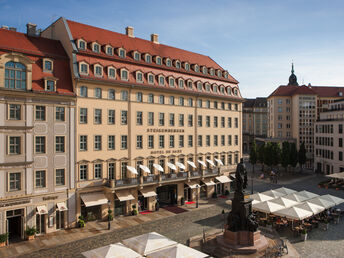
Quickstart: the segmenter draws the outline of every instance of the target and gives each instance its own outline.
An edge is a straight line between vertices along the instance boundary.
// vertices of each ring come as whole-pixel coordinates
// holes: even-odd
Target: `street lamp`
[[[197,183],[196,190],[196,208],[198,208],[199,204],[199,198],[198,193],[199,195],[198,191],[199,189],[199,185]]]
[[[110,206],[111,203],[109,199],[107,203],[108,203],[108,230],[110,230],[111,226],[110,221],[110,217],[111,213]]]

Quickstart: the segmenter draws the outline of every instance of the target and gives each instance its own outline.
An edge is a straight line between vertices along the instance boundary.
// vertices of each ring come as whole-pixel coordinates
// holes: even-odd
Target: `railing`
[[[116,180],[116,186],[123,186],[130,185],[134,185],[138,184],[138,179],[136,178],[125,178],[127,179]]]
[[[149,183],[158,182],[159,180],[159,176],[157,175],[153,175],[149,176],[143,176],[143,181],[144,185],[145,183]]]
[[[218,168],[215,168],[206,170],[202,171],[205,172],[203,174],[204,176],[211,175],[217,175],[219,170]]]
[[[161,175],[161,179],[162,181],[173,180],[187,178],[187,172],[179,172],[179,173],[163,174]]]
[[[200,172],[196,171],[192,172],[190,174],[191,177],[198,177],[202,174]]]

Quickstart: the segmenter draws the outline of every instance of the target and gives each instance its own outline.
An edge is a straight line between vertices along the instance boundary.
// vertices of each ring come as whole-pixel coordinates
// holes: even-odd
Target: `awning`
[[[138,173],[136,169],[136,168],[129,166],[127,166],[127,169],[132,173],[138,175]]]
[[[169,162],[167,162],[167,166],[173,170],[177,170],[177,167],[173,164]]]
[[[188,161],[186,162],[194,168],[197,168],[194,162],[190,161]]]
[[[164,172],[164,169],[158,164],[153,164],[153,167],[157,169],[158,171],[163,172]]]
[[[82,200],[87,208],[88,207],[99,205],[107,204],[108,202],[108,200],[104,194],[100,192],[95,192],[97,193],[92,193],[82,194],[80,195]]]
[[[124,201],[135,200],[134,196],[128,191],[118,191],[120,192],[115,192],[115,193],[117,197],[121,202]]]
[[[206,160],[210,165],[215,166],[214,162],[212,160],[206,159]]]
[[[207,186],[211,186],[216,185],[213,181],[209,179],[202,180],[202,182]]]
[[[142,192],[141,193],[145,198],[152,197],[156,196],[157,195],[156,192],[151,189],[143,189],[138,191]]]
[[[207,167],[204,161],[200,160],[198,160],[198,164],[199,162],[203,167]]]
[[[139,165],[139,166],[143,171],[147,173],[151,173],[150,169],[147,167],[143,165]]]
[[[65,202],[61,202],[56,204],[58,212],[59,211],[64,211],[68,210],[68,209]]]
[[[185,165],[179,162],[176,162],[176,165],[180,168],[184,170],[186,169]]]
[[[218,164],[219,165],[223,166],[224,165],[222,161],[222,160],[215,158],[214,159]]]
[[[191,189],[200,188],[200,185],[197,183],[187,183],[187,184]]]
[[[226,176],[221,176],[217,177],[214,177],[221,183],[228,183],[232,181],[231,179],[230,179]]]
[[[37,208],[37,214],[41,215],[49,213],[48,212],[46,205],[41,205],[43,206],[37,206],[36,210]]]

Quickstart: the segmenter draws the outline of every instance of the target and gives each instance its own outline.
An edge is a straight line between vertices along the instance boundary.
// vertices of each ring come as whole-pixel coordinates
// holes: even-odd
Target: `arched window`
[[[18,89],[26,90],[26,66],[21,63],[15,62],[10,61],[5,64],[5,88]]]

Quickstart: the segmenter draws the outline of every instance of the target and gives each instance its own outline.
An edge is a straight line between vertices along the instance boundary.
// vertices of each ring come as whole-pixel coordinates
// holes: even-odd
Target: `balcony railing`
[[[205,176],[212,175],[217,175],[219,170],[218,168],[213,168],[215,169],[208,169],[203,171],[203,175]]]
[[[144,184],[158,182],[159,180],[159,176],[157,175],[152,175],[148,176],[143,176],[143,182]]]
[[[117,187],[121,186],[134,185],[138,184],[138,179],[136,178],[128,178],[126,179],[116,180],[116,185]]]
[[[161,180],[164,181],[171,180],[175,180],[180,179],[187,178],[187,172],[179,172],[179,173],[163,174],[161,176]]]

